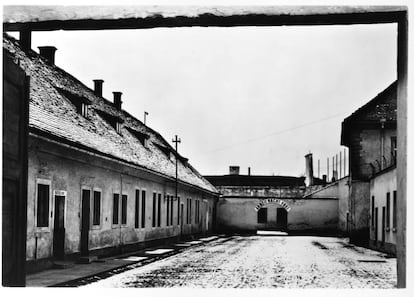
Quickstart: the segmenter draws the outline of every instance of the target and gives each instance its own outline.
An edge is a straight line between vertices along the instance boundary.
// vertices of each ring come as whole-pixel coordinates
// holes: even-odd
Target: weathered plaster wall
[[[351,242],[363,245],[367,245],[369,240],[369,206],[370,201],[369,192],[369,182],[357,181],[352,181],[350,189],[350,214],[351,218],[350,227],[350,238]]]
[[[175,236],[180,235],[180,228],[177,224],[177,202],[174,201],[173,226],[166,226],[166,203],[164,199],[164,194],[175,195],[175,183],[146,172],[118,165],[112,161],[65,148],[31,137],[29,144],[29,155],[27,225],[27,260],[46,258],[52,256],[53,250],[54,199],[52,195],[54,190],[68,191],[65,201],[65,254],[80,252],[81,206],[81,192],[82,188],[101,191],[101,226],[91,226],[89,233],[89,249],[92,250],[132,243]],[[180,186],[179,195],[184,206],[184,223],[186,219],[186,198],[192,198],[192,223],[183,225],[183,234],[205,232],[212,229],[214,200],[213,196],[190,187]],[[49,227],[41,228],[36,227],[36,190],[38,181],[42,181],[50,184]],[[113,193],[122,193],[128,195],[127,204],[127,225],[112,225],[112,213]],[[146,197],[145,228],[135,228],[135,189],[146,190]],[[161,227],[152,227],[152,199],[153,192],[162,193],[161,208]],[[200,210],[201,218],[199,223],[195,224],[195,200],[200,200]],[[206,226],[207,207],[208,209],[208,226]]]
[[[288,231],[330,230],[328,231],[336,230],[338,222],[337,216],[338,210],[338,199],[321,199],[313,198],[311,199],[280,199],[287,203],[292,208],[288,213]],[[248,230],[252,231],[260,229],[271,229],[276,227],[276,208],[281,207],[278,203],[273,203],[265,205],[268,210],[268,224],[257,224],[257,213],[255,210],[256,205],[260,202],[261,198],[229,198],[224,197],[219,199],[218,208],[218,222],[219,228],[228,229],[233,229]]]
[[[332,184],[328,185],[324,188],[319,190],[306,197],[309,198],[338,198],[338,230],[343,233],[345,233],[348,231],[347,218],[347,214],[349,210],[349,183],[350,179],[349,177],[345,177]]]
[[[370,234],[370,245],[371,247],[389,252],[395,253],[396,235],[397,227],[393,225],[393,215],[394,211],[393,198],[393,191],[397,190],[396,168],[394,168],[376,176],[370,182],[370,197],[375,196],[375,207],[378,207],[378,226],[377,230],[378,242],[375,242],[375,228],[371,223]],[[383,240],[382,235],[382,230],[383,226],[382,221],[382,207],[386,207],[386,201],[387,193],[390,193],[390,228],[385,230],[385,245],[382,245],[381,241]],[[370,221],[373,215],[370,207]]]

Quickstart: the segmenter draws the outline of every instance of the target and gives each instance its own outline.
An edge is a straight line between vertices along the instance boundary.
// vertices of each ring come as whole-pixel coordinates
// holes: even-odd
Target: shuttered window
[[[100,225],[101,211],[101,192],[97,191],[94,191],[93,202],[93,221],[92,219],[93,225]]]
[[[112,223],[114,224],[118,224],[119,222],[119,194],[113,194],[113,218]]]
[[[121,224],[126,225],[127,223],[127,195],[122,195],[121,212]]]
[[[139,192],[141,192],[137,189],[135,192],[135,228],[139,228],[139,223],[140,205]]]
[[[37,227],[48,227],[49,225],[49,211],[50,189],[49,185],[42,184],[38,184],[37,187]]]
[[[142,204],[141,211],[141,228],[145,228],[145,217],[146,201],[146,191],[144,190],[142,190],[141,195]]]

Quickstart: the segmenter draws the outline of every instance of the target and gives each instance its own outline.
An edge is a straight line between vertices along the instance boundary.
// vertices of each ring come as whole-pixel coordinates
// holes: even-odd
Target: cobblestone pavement
[[[222,238],[201,246],[191,247],[178,254],[155,262],[93,283],[87,286],[114,287],[182,287],[205,288],[378,288],[394,288],[396,284],[396,258],[387,258],[386,254],[348,244],[346,239],[331,237],[297,236],[233,236],[229,238]]]

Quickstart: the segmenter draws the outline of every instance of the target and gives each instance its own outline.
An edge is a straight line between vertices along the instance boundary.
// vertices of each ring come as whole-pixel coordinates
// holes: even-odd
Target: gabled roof
[[[56,66],[48,63],[34,51],[27,53],[21,50],[19,42],[4,33],[3,40],[3,48],[31,78],[30,83],[29,128],[32,133],[37,133],[64,140],[72,145],[77,146],[99,152],[106,156],[110,156],[117,160],[122,160],[134,165],[171,178],[175,178],[175,161],[167,157],[158,147],[162,146],[174,151],[170,144],[157,132],[153,130],[123,110],[117,110],[111,102],[101,97],[96,96],[93,91],[68,73]],[[183,161],[181,156],[178,160],[178,176],[180,181],[184,183],[212,193],[218,193],[216,189],[200,174],[189,164]],[[137,137],[130,133],[118,133],[102,116],[122,122],[123,129],[148,135],[148,146],[146,149]],[[85,118],[77,112],[75,106],[70,103],[74,100],[80,100],[85,103],[90,103],[89,107],[88,118]]]
[[[215,186],[258,186],[262,187],[269,186],[305,186],[305,177],[281,176],[271,176],[249,175],[208,175],[210,176],[203,176],[208,180]]]
[[[396,126],[397,116],[397,81],[395,81],[367,103],[358,109],[342,121],[341,144],[347,144],[350,131],[356,128],[370,128],[379,129],[380,125],[382,124],[388,127],[394,128]]]

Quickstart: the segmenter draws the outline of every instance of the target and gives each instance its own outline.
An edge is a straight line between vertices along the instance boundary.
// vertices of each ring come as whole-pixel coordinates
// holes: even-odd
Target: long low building
[[[121,92],[114,92],[114,102],[102,98],[102,80],[95,80],[94,89],[89,88],[54,64],[55,47],[42,47],[39,54],[31,50],[23,51],[18,41],[7,35],[3,35],[3,55],[21,68],[30,79],[29,135],[28,144],[27,236],[26,258],[29,272],[50,264],[55,260],[71,256],[88,258],[95,256],[134,249],[151,241],[171,239],[184,235],[212,232],[218,191],[190,165],[187,159],[177,153],[161,135],[144,124],[122,109]],[[178,180],[176,180],[176,164],[178,168]]]
[[[250,172],[246,175],[239,174],[239,166],[231,166],[228,175],[205,176],[221,193],[217,209],[217,225],[220,230],[231,232],[255,232],[259,230],[273,230],[303,233],[338,233],[338,198],[333,196],[320,198],[304,198],[307,188],[305,184],[305,177],[281,176],[269,176],[251,175]],[[311,186],[322,181],[312,177]]]

